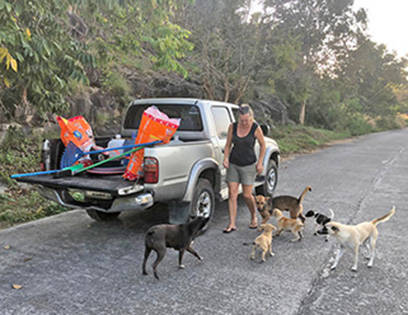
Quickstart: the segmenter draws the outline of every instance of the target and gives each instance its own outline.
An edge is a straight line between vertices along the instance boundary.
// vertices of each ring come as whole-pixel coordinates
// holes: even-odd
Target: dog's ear
[[[314,211],[313,210],[309,210],[305,215],[306,217],[310,217],[314,216]]]
[[[324,225],[330,222],[331,220],[331,219],[326,217],[323,221],[322,224]]]

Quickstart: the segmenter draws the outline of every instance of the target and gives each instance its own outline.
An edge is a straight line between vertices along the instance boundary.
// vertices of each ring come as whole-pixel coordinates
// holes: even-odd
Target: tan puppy
[[[369,250],[369,257],[368,267],[372,267],[375,255],[375,246],[378,235],[377,224],[388,221],[395,212],[395,205],[389,213],[379,218],[356,225],[347,225],[332,221],[326,224],[327,228],[326,232],[320,232],[319,234],[324,234],[328,233],[335,236],[340,243],[340,249],[336,256],[335,261],[331,267],[332,270],[336,268],[339,261],[344,252],[345,245],[347,245],[354,249],[354,264],[351,270],[357,272],[359,248],[364,242]],[[367,240],[370,239],[371,250]]]
[[[256,249],[259,248],[262,250],[262,262],[266,261],[265,257],[267,252],[269,251],[270,255],[274,257],[274,253],[272,251],[272,236],[273,230],[277,229],[271,224],[261,224],[259,228],[265,232],[261,234],[254,240],[253,245],[252,252],[250,257],[252,260],[256,258],[255,257]]]
[[[301,240],[303,236],[301,232],[304,227],[304,225],[300,220],[285,217],[279,209],[274,209],[272,213],[272,214],[277,220],[278,230],[275,236],[279,236],[281,232],[285,230],[290,231],[294,234],[295,238],[295,239],[291,240],[292,242],[299,241]]]
[[[262,220],[261,224],[266,224],[269,219],[271,216],[272,208],[271,199],[270,197],[266,197],[262,195],[258,195],[255,197],[257,209],[260,214],[262,218]]]

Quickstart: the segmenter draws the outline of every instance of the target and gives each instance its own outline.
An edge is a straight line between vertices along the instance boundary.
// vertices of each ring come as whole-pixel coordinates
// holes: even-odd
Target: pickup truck
[[[211,217],[214,212],[216,200],[224,200],[228,198],[228,192],[225,180],[226,170],[223,166],[223,154],[229,124],[237,119],[239,106],[228,103],[208,100],[181,98],[158,98],[156,99],[139,99],[130,103],[126,110],[122,123],[120,136],[112,137],[95,137],[96,145],[106,147],[113,138],[131,139],[137,131],[144,109],[153,105],[172,118],[181,118],[180,126],[169,143],[145,148],[144,153],[144,179],[132,182],[123,179],[120,174],[108,175],[94,174],[86,172],[72,176],[57,178],[47,175],[17,178],[18,181],[39,185],[39,190],[42,195],[66,207],[85,209],[90,217],[100,222],[116,218],[122,211],[147,209],[156,203],[168,204],[170,223],[183,223],[193,216]],[[280,153],[277,143],[265,135],[266,151],[264,159],[264,173],[257,177],[254,190],[258,193],[271,195],[277,184]],[[60,162],[64,147],[60,139],[53,139],[43,141],[42,158],[43,170],[59,169]],[[268,126],[260,125],[266,135]],[[259,147],[257,143],[256,151],[259,155]]]

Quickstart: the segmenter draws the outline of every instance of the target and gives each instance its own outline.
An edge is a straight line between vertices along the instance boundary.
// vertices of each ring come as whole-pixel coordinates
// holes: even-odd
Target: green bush
[[[328,114],[328,118],[333,129],[339,132],[344,132],[348,133],[352,136],[356,136],[366,134],[375,131],[373,127],[369,124],[365,116],[357,111],[351,111],[350,108],[345,105],[336,107],[330,108]]]
[[[400,128],[400,126],[397,122],[395,117],[391,116],[384,116],[386,117],[382,117],[376,120],[376,127],[380,130],[387,130]]]
[[[118,72],[112,72],[108,74],[108,75],[105,79],[103,84],[112,94],[113,96],[121,98],[125,97],[126,98],[131,93],[131,89],[126,79]]]
[[[363,116],[363,115],[359,113],[355,113],[354,115],[350,116],[349,120],[346,122],[345,129],[349,131],[352,136],[357,136],[370,133],[375,131],[374,129],[367,121]]]
[[[40,156],[40,150],[42,135],[32,131],[26,133],[21,129],[12,128],[7,131],[6,136],[0,148],[0,181],[7,183],[8,187],[5,193],[0,194],[0,227],[10,226],[17,223],[27,222],[47,216],[59,213],[68,210],[54,202],[44,199],[33,187],[23,188],[16,184],[15,180],[10,179],[10,174],[33,172],[39,170]]]

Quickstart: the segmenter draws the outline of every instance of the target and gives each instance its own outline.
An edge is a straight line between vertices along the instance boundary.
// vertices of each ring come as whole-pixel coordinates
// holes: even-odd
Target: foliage
[[[7,182],[11,184],[15,182],[9,179],[9,176],[14,173],[30,172],[36,170],[40,164],[40,154],[41,136],[37,133],[24,132],[23,129],[9,128],[5,138],[0,147],[0,180]]]
[[[128,60],[130,66],[138,65],[140,59],[148,60],[153,68],[163,70],[179,72],[186,78],[187,71],[178,60],[184,57],[186,52],[193,48],[188,39],[190,32],[171,22],[173,12],[181,1],[171,0],[163,0],[121,1],[105,0],[96,2],[92,1],[79,1],[75,9],[76,14],[82,16],[89,30],[88,36],[91,40],[90,46],[96,57],[98,66],[108,72],[113,65],[121,64],[124,57]]]
[[[88,76],[96,67],[100,68],[100,72],[108,74],[117,70],[123,56],[134,60],[134,64],[138,64],[138,59],[148,59],[151,67],[181,73],[186,77],[188,71],[178,62],[192,46],[187,40],[190,33],[169,20],[179,1],[172,0],[115,1],[111,0],[96,1],[78,0],[61,1],[53,0],[40,0],[36,1],[26,0],[0,0],[0,104],[9,119],[14,118],[16,108],[34,108],[40,115],[50,112],[61,112],[67,108],[66,96],[70,94],[73,80],[89,85]],[[122,93],[131,93],[126,88]]]
[[[40,163],[40,146],[42,134],[38,132],[25,132],[21,129],[13,129],[9,128],[3,143],[0,147],[0,182],[4,182],[8,184],[8,188],[5,193],[0,193],[0,226],[11,225],[17,223],[25,222],[66,211],[64,207],[60,206],[53,202],[46,200],[33,188],[23,188],[17,185],[15,181],[10,179],[11,174],[37,171]]]
[[[108,73],[103,81],[103,86],[115,96],[120,98],[129,95],[131,90],[127,80],[122,76],[120,72],[116,71],[113,71]]]
[[[27,222],[63,212],[68,210],[54,202],[43,199],[37,191],[30,189],[13,189],[0,195],[0,222],[1,226],[10,226],[19,223]]]
[[[3,104],[7,104],[7,113],[10,118],[18,106],[26,107],[32,105],[42,112],[55,111],[65,107],[66,103],[64,98],[67,93],[67,79],[72,78],[86,82],[87,78],[84,71],[86,66],[92,64],[92,59],[87,52],[86,45],[71,37],[69,32],[68,21],[66,17],[67,3],[54,0],[40,0],[35,2],[27,0],[18,1],[6,0],[0,0],[0,47],[6,48],[16,59],[18,72],[13,72],[3,68],[0,73],[4,80],[8,82],[0,92],[0,98]]]

